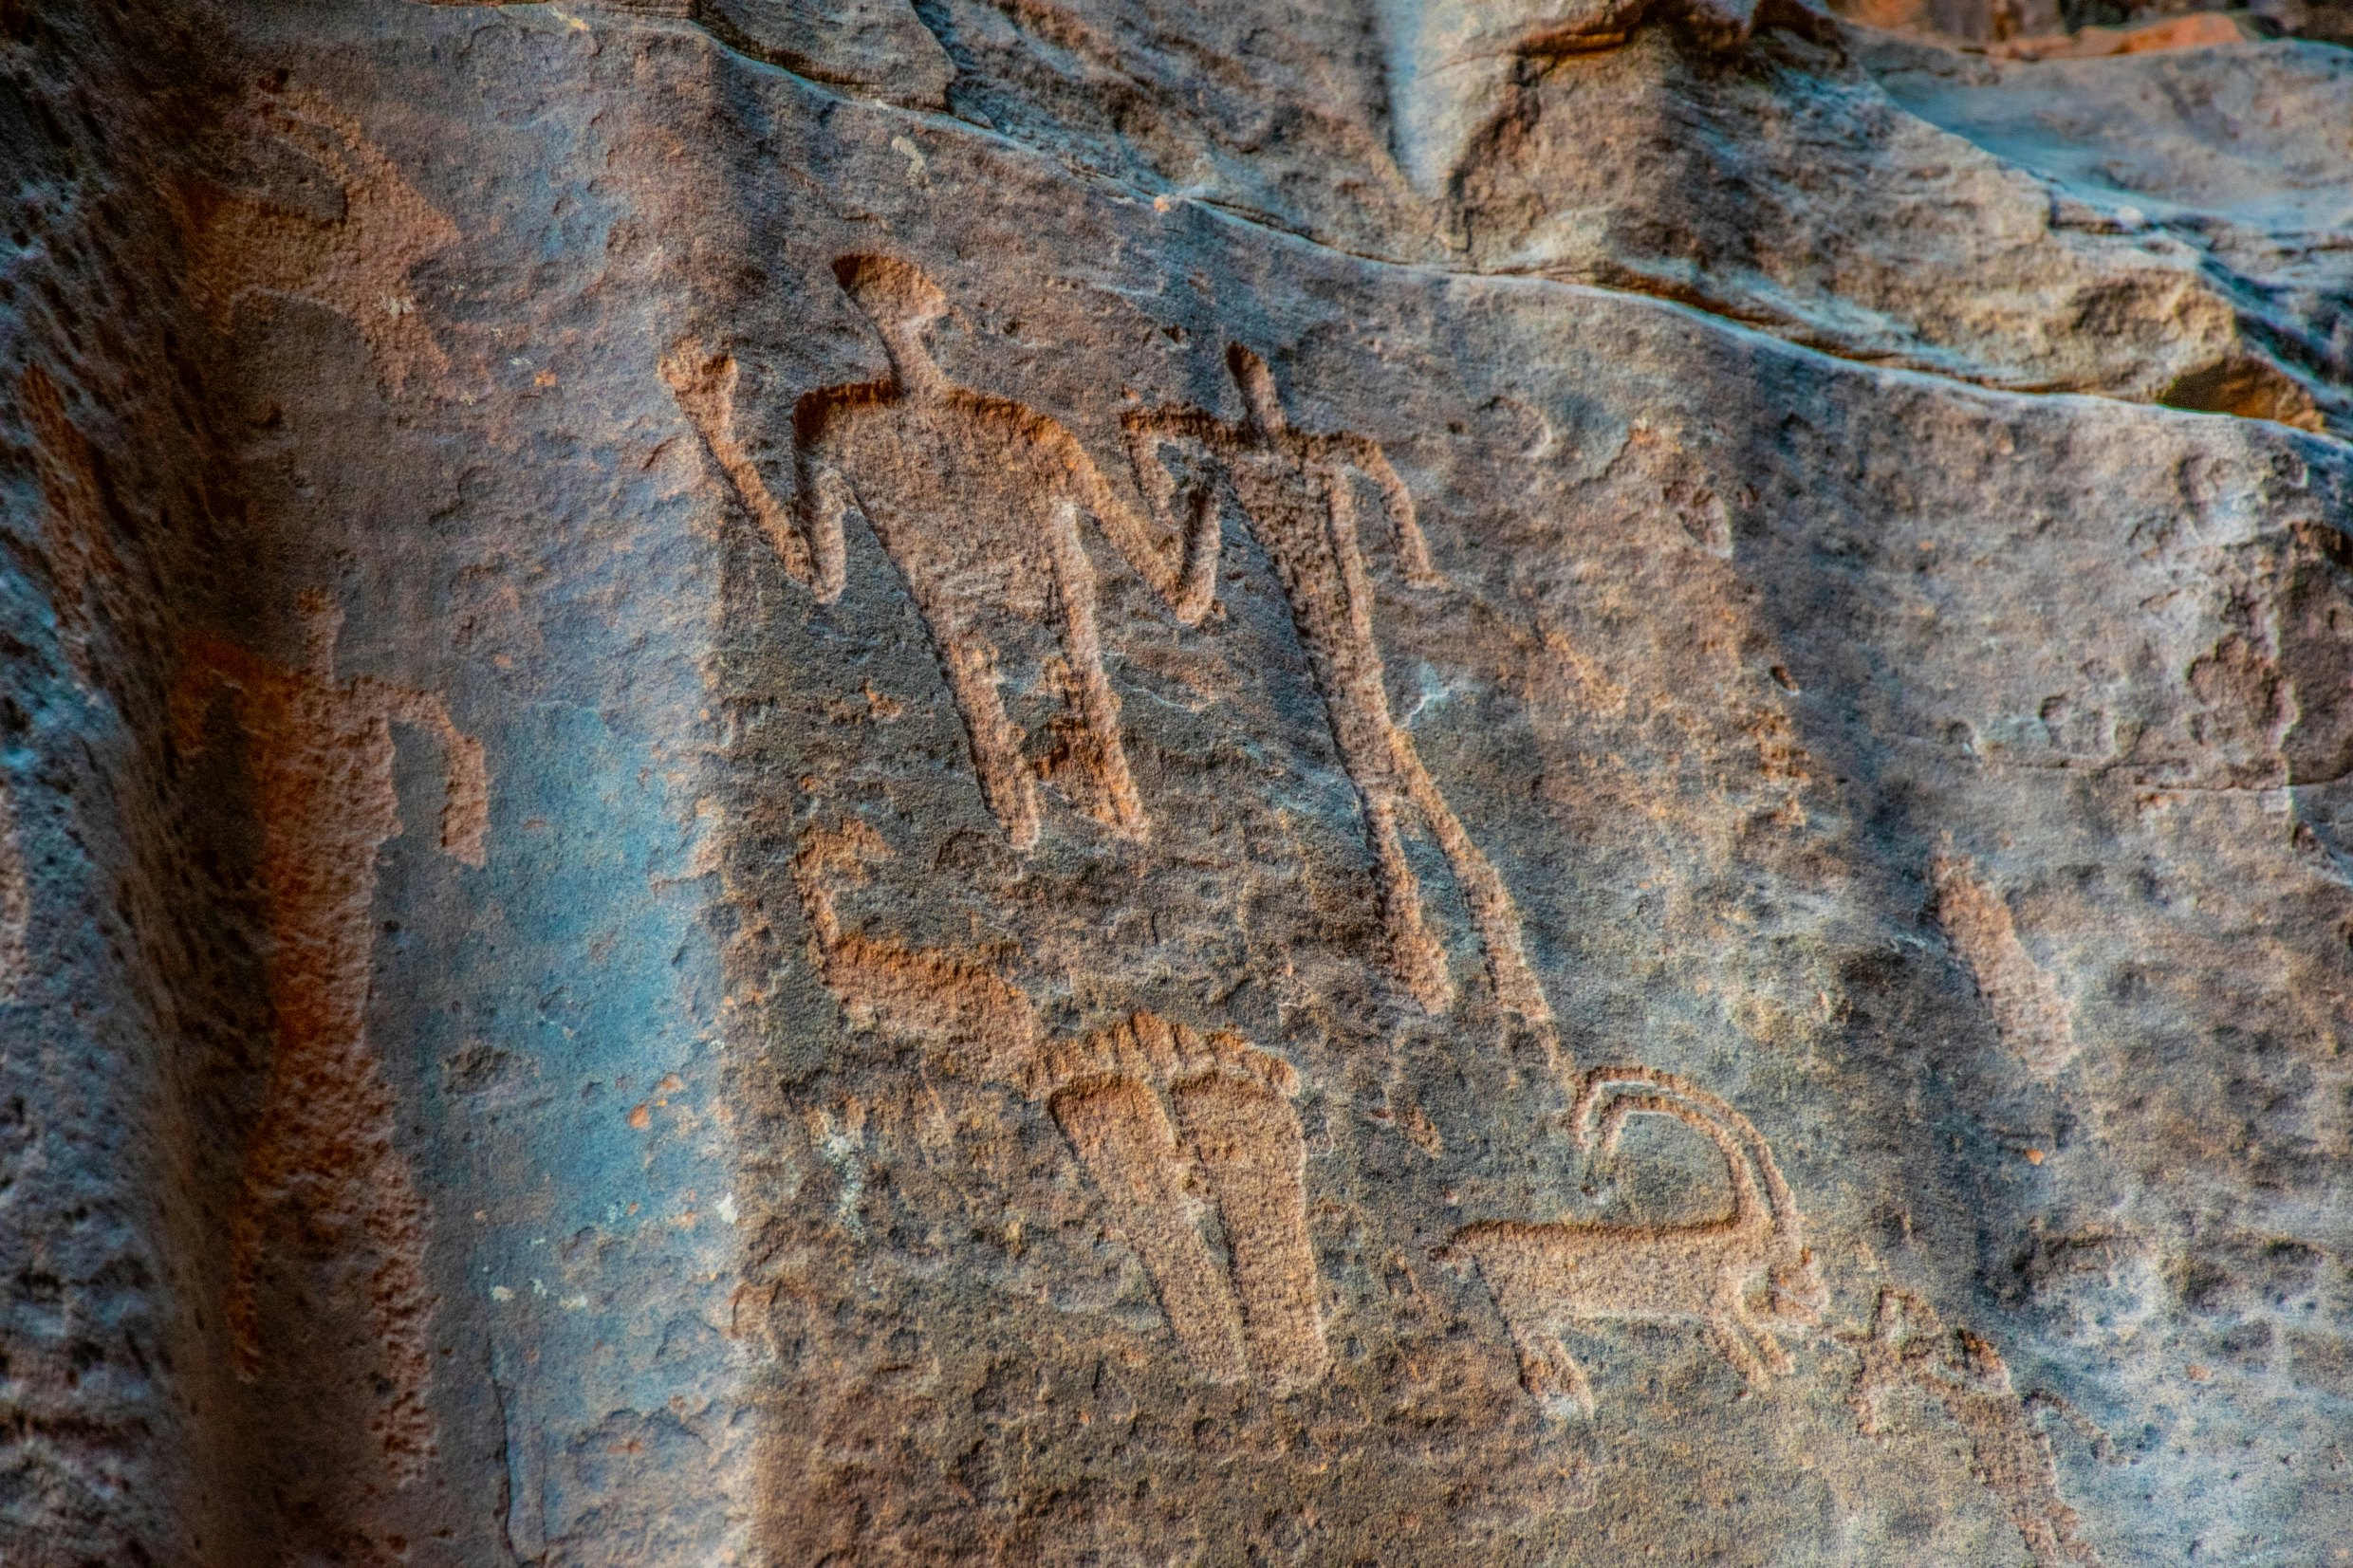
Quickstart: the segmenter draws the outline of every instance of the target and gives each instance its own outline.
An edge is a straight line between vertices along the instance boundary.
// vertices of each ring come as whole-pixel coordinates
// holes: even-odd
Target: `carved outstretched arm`
[[[1215,492],[1207,485],[1197,487],[1187,499],[1185,518],[1178,520],[1168,504],[1176,486],[1158,453],[1161,440],[1189,437],[1206,444],[1215,426],[1207,415],[1187,411],[1133,412],[1122,417],[1122,435],[1138,488],[1151,514],[1153,528],[1147,529],[1114,492],[1089,460],[1079,471],[1083,500],[1134,567],[1161,594],[1181,625],[1196,625],[1214,601],[1220,545]],[[1181,540],[1182,561],[1175,573],[1169,571],[1153,541],[1157,534],[1174,533]]]
[[[362,692],[376,694],[392,719],[435,732],[443,747],[445,761],[445,802],[441,825],[441,848],[466,865],[479,867],[485,863],[489,784],[483,744],[458,729],[438,696],[362,677],[353,684]]]
[[[829,493],[813,506],[806,453],[796,453],[799,491],[790,512],[777,501],[735,429],[735,397],[742,368],[734,357],[690,339],[679,341],[658,363],[659,372],[711,455],[770,542],[789,576],[828,602],[839,595],[843,583],[839,496]],[[831,506],[829,536],[823,526],[826,507]]]
[[[1362,435],[1343,434],[1332,438],[1338,455],[1371,479],[1382,496],[1384,511],[1392,527],[1400,562],[1408,583],[1416,587],[1441,586],[1445,580],[1434,567],[1425,537],[1418,525],[1413,496],[1379,444]]]
[[[795,551],[784,551],[786,567],[799,581],[810,587],[821,603],[832,603],[843,592],[845,581],[844,519],[849,511],[862,508],[850,481],[823,456],[803,452],[797,461],[798,484],[795,505],[797,535],[792,542],[798,551],[804,551],[796,567]]]

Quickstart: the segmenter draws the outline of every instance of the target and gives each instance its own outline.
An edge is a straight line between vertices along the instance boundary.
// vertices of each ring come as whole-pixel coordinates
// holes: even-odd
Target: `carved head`
[[[917,267],[894,258],[870,254],[852,254],[836,259],[833,269],[843,289],[881,332],[897,361],[903,352],[924,358],[919,340],[920,332],[946,314],[949,304],[945,296]]]
[[[1829,1295],[1819,1272],[1811,1247],[1802,1245],[1772,1263],[1768,1275],[1768,1298],[1770,1312],[1786,1320],[1811,1324],[1820,1321]]]

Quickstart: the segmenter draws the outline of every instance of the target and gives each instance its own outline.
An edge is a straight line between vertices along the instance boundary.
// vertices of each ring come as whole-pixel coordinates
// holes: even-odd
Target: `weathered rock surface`
[[[2353,1496],[2353,64],[2313,0],[2274,39],[2036,62],[1951,46],[2132,16],[1878,13],[1876,31],[1794,3],[655,0],[621,6],[0,4],[0,142],[10,184],[0,324],[0,1560],[36,1564],[1594,1563],[2314,1564],[2344,1560]]]

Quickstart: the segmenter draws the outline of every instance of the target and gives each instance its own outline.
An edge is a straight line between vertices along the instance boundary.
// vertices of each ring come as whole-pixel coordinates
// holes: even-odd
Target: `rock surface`
[[[2353,61],[2308,0],[2286,37],[2038,62],[1954,46],[2131,15],[1825,14],[1792,1],[641,0],[624,5],[0,3],[0,141],[10,183],[0,319],[0,1561],[42,1565],[1122,1563],[2323,1564],[2353,1558]]]

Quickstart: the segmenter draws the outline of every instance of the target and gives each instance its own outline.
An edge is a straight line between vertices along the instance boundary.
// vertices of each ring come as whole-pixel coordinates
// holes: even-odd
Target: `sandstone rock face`
[[[0,3],[0,138],[11,185],[0,321],[0,1561],[49,1564],[2328,1564],[2353,1534],[2353,54],[2314,35],[2015,60],[1940,43],[2132,16],[1827,15],[1795,1],[644,0],[625,5]]]

